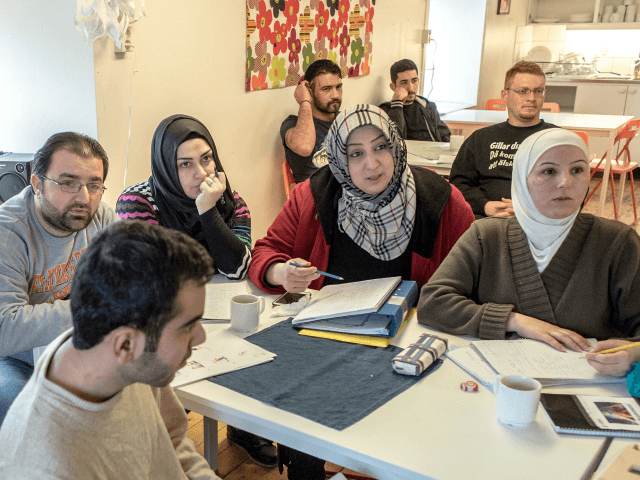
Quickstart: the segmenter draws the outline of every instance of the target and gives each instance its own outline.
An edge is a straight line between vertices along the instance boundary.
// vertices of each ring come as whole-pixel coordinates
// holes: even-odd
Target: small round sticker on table
[[[476,382],[472,381],[465,381],[467,382],[462,382],[460,386],[461,390],[468,392],[478,392],[478,385]]]

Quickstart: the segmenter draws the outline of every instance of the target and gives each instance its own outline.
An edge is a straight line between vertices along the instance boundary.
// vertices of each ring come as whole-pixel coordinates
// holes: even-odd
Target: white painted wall
[[[83,133],[96,138],[98,133],[97,126],[93,50],[74,27],[75,1],[27,0],[0,0],[0,150],[22,153],[34,153],[54,133],[71,130]]]
[[[504,85],[504,77],[506,72],[513,64],[513,60],[517,27],[526,24],[528,12],[528,0],[511,0],[510,14],[504,15],[497,15],[497,0],[488,0],[486,12],[484,42],[480,72],[480,78],[478,90],[478,109],[485,109],[487,99],[500,98],[500,93]]]
[[[134,54],[126,54],[124,58],[116,58],[112,41],[105,38],[95,41],[94,50],[99,140],[108,153],[111,163],[104,200],[113,206],[123,187],[146,179],[150,174],[150,145],[154,130],[164,117],[177,113],[189,114],[203,121],[211,132],[231,184],[247,202],[252,214],[253,240],[261,238],[283,205],[285,198],[281,170],[284,154],[279,135],[280,124],[286,116],[297,112],[297,105],[293,98],[294,87],[246,93],[244,89],[246,43],[245,20],[245,1],[191,0],[154,0],[146,2],[147,16],[132,26],[132,40],[137,50],[133,78],[131,140],[127,177],[123,183],[127,148],[130,78],[134,62]],[[422,48],[421,41],[428,0],[378,0],[375,6],[373,40],[373,59],[370,76],[344,80],[343,107],[364,102],[378,104],[391,98],[389,66],[399,58],[413,58],[419,65]]]

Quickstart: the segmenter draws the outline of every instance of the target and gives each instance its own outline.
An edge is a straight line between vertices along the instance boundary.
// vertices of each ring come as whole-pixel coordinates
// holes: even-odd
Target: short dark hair
[[[156,351],[164,327],[176,314],[175,300],[181,288],[190,280],[202,285],[210,279],[214,272],[213,261],[204,246],[184,233],[146,222],[124,220],[116,223],[103,230],[92,242],[84,253],[75,272],[71,289],[71,311],[74,328],[73,345],[78,349],[89,349],[99,344],[106,335],[118,328],[128,326],[145,332],[145,351]]]
[[[332,74],[337,75],[342,79],[341,69],[337,64],[330,60],[318,60],[311,63],[305,72],[304,79],[310,83],[319,75],[324,74]]]
[[[88,136],[74,132],[63,132],[52,135],[40,149],[36,153],[34,157],[33,169],[33,173],[37,176],[41,178],[45,176],[50,165],[52,156],[58,151],[65,149],[84,158],[101,158],[103,165],[103,181],[106,180],[109,164],[107,155],[103,147],[94,139]]]
[[[390,67],[390,71],[391,79],[392,83],[395,83],[399,74],[406,71],[414,70],[418,73],[418,69],[416,65],[412,60],[408,59],[404,59],[396,62]]]
[[[521,73],[531,74],[545,78],[545,75],[541,67],[535,62],[521,61],[512,66],[506,73],[505,77],[504,88],[505,90],[510,87],[514,78],[516,74]]]

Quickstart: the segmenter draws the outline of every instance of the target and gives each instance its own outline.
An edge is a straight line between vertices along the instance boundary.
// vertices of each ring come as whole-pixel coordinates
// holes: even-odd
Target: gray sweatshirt
[[[31,348],[47,345],[72,325],[68,300],[55,300],[68,296],[76,266],[84,250],[101,229],[118,220],[114,211],[103,202],[87,227],[66,237],[55,237],[45,231],[35,213],[34,196],[32,189],[28,187],[0,206],[0,356],[15,356],[32,364]]]

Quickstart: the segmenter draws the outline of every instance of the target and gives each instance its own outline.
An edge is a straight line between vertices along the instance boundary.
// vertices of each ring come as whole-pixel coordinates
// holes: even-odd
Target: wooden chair
[[[288,163],[285,159],[282,163],[282,167],[284,186],[286,195],[288,200],[290,196],[290,192],[293,187],[296,183],[292,172]]]
[[[626,176],[627,172],[629,174],[633,204],[634,220],[630,225],[634,225],[638,221],[633,174],[633,170],[638,167],[638,162],[631,162],[629,147],[630,142],[640,133],[640,120],[631,120],[621,128],[615,140],[614,146],[617,145],[618,155],[611,161],[610,176],[610,180],[614,212],[614,218],[618,221],[618,206],[616,200],[616,196],[613,173],[620,173],[620,208],[624,197],[624,191]],[[593,154],[591,158],[590,169],[591,173],[590,178],[597,172],[604,172],[605,169],[604,162],[608,154],[608,150],[600,159],[596,158]],[[595,192],[600,186],[603,180],[601,179],[589,195],[585,201],[585,205],[591,198]],[[626,144],[622,145],[622,140],[626,140]]]
[[[506,103],[501,99],[488,99],[486,105],[486,110],[499,110],[503,111],[506,110]],[[558,103],[552,102],[544,102],[542,107],[542,111],[547,111],[551,113],[560,113],[560,108]]]

